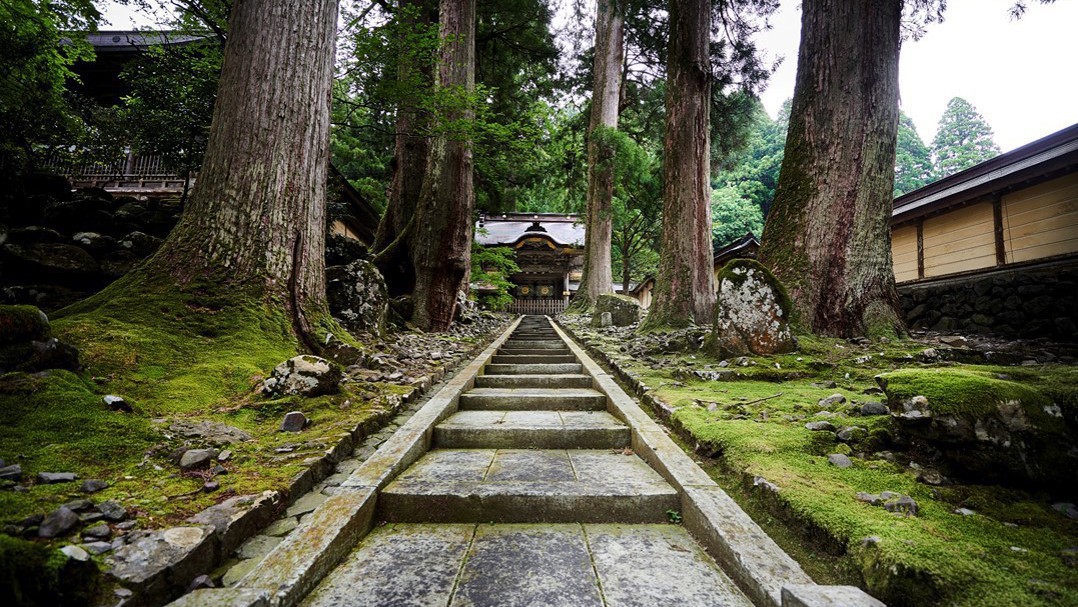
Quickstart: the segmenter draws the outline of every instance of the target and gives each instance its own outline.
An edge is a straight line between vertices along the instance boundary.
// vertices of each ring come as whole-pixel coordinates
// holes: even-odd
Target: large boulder
[[[754,260],[746,259],[736,259],[727,264],[718,275],[718,294],[714,327],[707,348],[720,357],[752,355],[766,355],[790,352],[796,347],[789,324],[791,305],[782,285],[766,268]]]
[[[356,260],[346,265],[329,267],[326,271],[327,283],[327,297],[332,315],[339,320],[346,329],[353,333],[362,333],[380,336],[385,335],[389,301],[388,292],[384,279],[378,270],[371,262],[364,260]]]
[[[877,376],[877,382],[887,395],[889,407],[898,432],[910,440],[926,443],[940,453],[947,464],[957,472],[982,481],[1041,486],[1058,493],[1078,494],[1078,451],[1073,447],[1078,441],[1078,414],[1066,397],[1056,401],[1042,390],[1029,385],[996,377],[992,374],[962,369],[904,369]]]
[[[622,327],[631,325],[639,322],[641,314],[641,306],[637,300],[628,296],[613,294],[602,294],[596,298],[592,321],[592,326],[602,326],[603,313],[609,313],[610,326]]]
[[[3,245],[0,256],[6,272],[10,271],[12,275],[16,275],[35,279],[45,278],[80,283],[97,279],[100,273],[99,263],[82,248],[71,244],[49,243],[41,243],[22,245],[10,243]]]
[[[24,343],[36,340],[46,340],[50,334],[50,326],[47,316],[39,309],[33,306],[25,305],[17,305],[15,306],[0,306],[0,344]]]
[[[300,355],[283,362],[276,366],[270,378],[263,383],[262,392],[268,396],[289,395],[312,396],[337,393],[342,375],[339,368],[325,359],[311,355]]]

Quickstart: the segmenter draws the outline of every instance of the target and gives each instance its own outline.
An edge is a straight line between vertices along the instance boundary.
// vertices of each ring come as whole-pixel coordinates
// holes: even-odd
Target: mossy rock
[[[903,369],[878,376],[877,381],[887,394],[888,403],[899,432],[928,443],[941,451],[954,468],[981,481],[988,480],[1013,484],[1042,486],[1053,491],[1074,494],[1078,483],[1078,455],[1071,447],[1078,438],[1078,429],[1068,422],[1063,410],[1074,406],[1069,402],[1057,402],[1032,385],[998,377],[989,372],[950,368],[946,369]]]
[[[717,276],[718,290],[714,328],[706,347],[714,354],[721,357],[776,354],[792,352],[796,347],[789,323],[792,306],[784,287],[767,268],[752,259],[736,259],[727,264]]]
[[[57,549],[0,534],[0,604],[30,607],[62,607],[92,604],[100,582],[100,573],[92,561],[80,562],[69,558]]]
[[[51,333],[49,321],[46,315],[37,307],[28,305],[5,305],[0,307],[0,345],[11,344],[21,344],[36,340],[40,341],[48,338]]]
[[[602,294],[596,298],[592,322],[593,326],[598,326],[598,320],[604,312],[610,314],[612,326],[622,327],[631,325],[639,322],[641,313],[641,306],[637,300],[628,296],[613,294]]]

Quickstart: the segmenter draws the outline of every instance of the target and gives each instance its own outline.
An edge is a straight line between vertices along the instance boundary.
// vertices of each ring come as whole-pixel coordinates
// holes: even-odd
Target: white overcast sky
[[[922,39],[903,43],[900,66],[901,109],[911,117],[924,141],[930,144],[939,118],[950,98],[960,96],[972,103],[989,122],[1003,151],[1007,151],[1078,122],[1078,0],[1061,0],[1044,7],[1034,2],[1022,20],[1012,21],[1006,11],[1015,0],[949,0],[944,22],[931,25]],[[800,3],[795,0],[784,0],[778,13],[772,19],[773,29],[759,35],[758,42],[771,59],[781,56],[785,60],[761,98],[773,117],[785,99],[793,95],[800,26]],[[102,28],[122,29],[148,25],[149,19],[119,4],[104,2],[104,12],[109,24]]]

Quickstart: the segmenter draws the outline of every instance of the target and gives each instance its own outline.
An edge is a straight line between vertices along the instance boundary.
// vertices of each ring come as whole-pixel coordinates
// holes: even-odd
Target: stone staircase
[[[383,488],[376,501],[376,527],[304,601],[310,607],[417,605],[464,606],[608,606],[619,605],[748,606],[752,604],[683,527],[669,523],[680,507],[678,491],[631,450],[631,429],[607,410],[607,396],[593,388],[593,380],[545,317],[525,317],[475,381],[475,387],[459,395],[459,409],[433,427],[432,448]]]

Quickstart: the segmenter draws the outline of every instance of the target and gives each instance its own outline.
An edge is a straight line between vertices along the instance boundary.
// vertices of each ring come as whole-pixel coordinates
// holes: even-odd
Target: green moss
[[[958,414],[981,415],[994,413],[999,403],[1010,401],[1020,401],[1029,416],[1042,424],[1054,425],[1053,418],[1044,412],[1044,408],[1052,404],[1051,399],[1029,385],[1009,380],[998,379],[988,372],[968,369],[949,368],[945,369],[902,369],[881,375],[889,398],[898,402],[920,395],[926,396],[932,411],[937,414]]]
[[[24,305],[2,305],[0,309],[0,344],[4,344],[32,339],[40,340],[49,336],[50,330],[48,319],[43,312],[34,306]]]
[[[699,381],[687,368],[715,368],[709,360],[680,355],[653,355],[659,362],[636,360],[617,351],[622,344],[605,340],[602,347],[667,403],[677,408],[673,422],[691,435],[690,445],[702,444],[720,454],[704,466],[794,556],[809,560],[803,564],[820,583],[858,583],[893,607],[931,605],[974,607],[1062,606],[1078,604],[1078,588],[1073,571],[1061,558],[1063,549],[1078,544],[1078,524],[1059,515],[1042,496],[997,486],[969,485],[931,487],[916,481],[916,471],[883,459],[854,459],[854,466],[843,470],[827,464],[827,453],[883,449],[891,435],[889,416],[860,417],[852,414],[853,406],[834,408],[835,416],[819,417],[816,401],[836,392],[860,402],[882,398],[862,393],[874,385],[873,376],[883,373],[900,379],[891,382],[951,406],[974,409],[978,398],[1019,398],[1042,405],[1050,399],[1063,408],[1065,417],[1074,399],[1078,369],[1063,366],[1038,368],[975,366],[931,367],[918,362],[924,343],[898,339],[862,346],[835,339],[799,335],[800,351],[792,355],[752,358],[756,365],[721,369],[736,372],[723,381]],[[912,496],[921,507],[917,517],[903,517],[855,500],[856,492],[894,491]],[[855,425],[868,428],[868,438],[851,448],[838,442],[833,433],[807,431],[805,422],[825,418],[837,427]],[[753,476],[760,476],[780,487],[777,495],[750,488]],[[805,375],[772,382],[775,362],[786,372]],[[811,383],[833,379],[838,388],[816,388]],[[838,563],[820,556],[837,546]],[[972,517],[953,513],[959,506],[977,511]],[[1008,374],[1011,380],[998,380],[996,373]],[[819,575],[820,561],[831,563]]]
[[[0,604],[24,607],[56,607],[91,605],[99,583],[98,569],[89,563],[81,563],[71,560],[55,549],[0,534]]]

